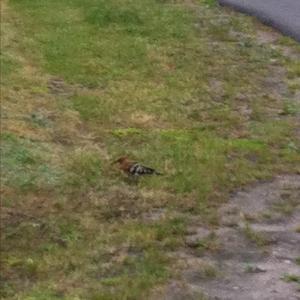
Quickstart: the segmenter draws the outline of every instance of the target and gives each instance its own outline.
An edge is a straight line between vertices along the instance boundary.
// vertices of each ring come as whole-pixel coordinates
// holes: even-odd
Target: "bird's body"
[[[135,161],[132,161],[130,160],[126,157],[121,157],[116,161],[114,162],[119,164],[119,168],[125,173],[131,176],[135,176],[136,177],[146,175],[163,175],[154,169],[149,167],[147,167]]]

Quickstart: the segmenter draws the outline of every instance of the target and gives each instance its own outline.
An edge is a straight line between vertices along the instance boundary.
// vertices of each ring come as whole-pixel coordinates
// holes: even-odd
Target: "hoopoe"
[[[149,167],[144,166],[137,162],[129,160],[128,157],[124,156],[125,157],[121,157],[114,162],[114,163],[118,163],[120,169],[128,175],[138,177],[144,175],[162,175],[162,173],[158,172],[154,169]]]

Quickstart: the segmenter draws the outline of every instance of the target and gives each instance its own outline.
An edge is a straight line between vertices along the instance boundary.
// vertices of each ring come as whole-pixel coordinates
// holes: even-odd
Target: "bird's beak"
[[[111,164],[113,165],[119,162],[118,161],[117,159],[115,162],[114,160]]]

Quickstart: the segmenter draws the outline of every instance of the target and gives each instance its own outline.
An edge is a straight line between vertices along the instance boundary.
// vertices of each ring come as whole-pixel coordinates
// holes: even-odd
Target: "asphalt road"
[[[284,34],[289,36],[300,42],[300,0],[219,0],[220,5],[229,6],[236,10],[250,15],[255,16],[262,22],[267,25],[271,26],[280,31]]]

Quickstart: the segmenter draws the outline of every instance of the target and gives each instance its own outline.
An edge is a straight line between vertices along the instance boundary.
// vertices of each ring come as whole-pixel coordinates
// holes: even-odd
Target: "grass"
[[[292,274],[285,274],[282,279],[287,282],[294,282],[300,284],[300,276]]]
[[[11,0],[2,2],[2,47],[1,55],[2,107],[1,167],[3,171],[2,186],[2,252],[2,299],[146,299],[156,287],[162,285],[176,274],[174,261],[168,254],[184,247],[184,238],[191,216],[198,215],[207,226],[218,226],[217,208],[235,188],[254,181],[268,178],[278,173],[299,171],[299,145],[295,133],[298,109],[293,102],[299,71],[293,61],[282,55],[280,47],[288,47],[298,52],[300,47],[289,41],[279,41],[275,48],[257,43],[255,25],[251,18],[223,11],[214,1],[197,1],[189,4],[185,1],[132,0],[124,1],[80,0],[54,1]],[[130,184],[118,171],[111,167],[111,161],[124,154],[155,167],[164,173],[164,177],[143,179],[136,185]],[[288,92],[277,90],[277,84],[265,84],[265,79],[274,75],[269,68],[272,60],[277,67],[285,69],[287,76],[279,79],[291,88]],[[213,251],[218,247],[213,237],[200,245],[200,250]],[[205,276],[214,277],[215,271],[208,269]],[[160,217],[154,218],[156,210],[162,212]]]
[[[251,228],[249,224],[246,224],[245,228],[243,230],[244,233],[247,238],[258,246],[261,247],[268,245],[271,241],[262,233],[254,230]]]
[[[205,280],[214,279],[219,275],[219,271],[213,264],[202,262],[199,267],[199,272],[197,273],[197,277],[200,279]]]
[[[253,265],[247,264],[245,267],[245,273],[255,273],[257,271],[257,267]]]
[[[272,208],[275,212],[285,215],[291,215],[294,211],[295,209],[299,204],[298,198],[297,200],[294,196],[294,195],[287,192],[288,193],[281,193],[283,194],[281,196],[282,200],[274,204]]]
[[[219,250],[220,248],[220,244],[215,234],[213,233],[211,234],[210,234],[205,238],[201,240],[198,241],[196,250],[197,254],[201,255],[202,254],[207,251],[211,252],[215,252]]]
[[[72,186],[72,188],[77,188],[81,189],[93,187],[101,185],[102,175],[101,165],[102,165],[100,153],[95,150],[94,151],[90,149],[86,148],[80,148],[75,150],[71,156],[66,164],[66,170],[67,174],[66,183],[68,186]]]
[[[2,154],[5,159],[2,164],[2,170],[6,175],[3,180],[3,184],[12,188],[18,189],[21,191],[38,189],[41,187],[45,189],[52,188],[58,185],[58,183],[60,172],[59,168],[54,165],[50,165],[46,147],[31,142],[25,139],[20,138],[11,133],[4,133],[1,138],[2,146]]]

